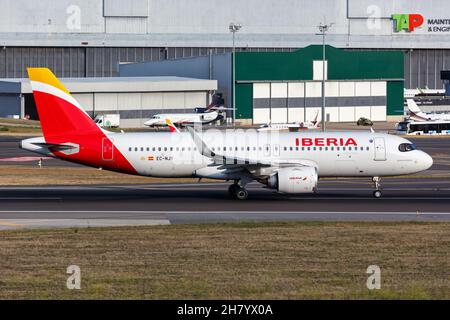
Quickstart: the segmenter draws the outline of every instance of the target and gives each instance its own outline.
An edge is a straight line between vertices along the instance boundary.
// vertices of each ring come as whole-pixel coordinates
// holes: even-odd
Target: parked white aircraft
[[[198,124],[206,124],[220,120],[224,119],[223,113],[227,110],[234,110],[231,108],[227,108],[222,104],[217,104],[214,102],[223,102],[220,97],[214,98],[213,102],[205,108],[198,107],[194,109],[195,113],[183,113],[161,114],[154,115],[153,117],[144,123],[144,125],[149,126],[166,126],[166,119],[170,119],[175,125],[180,127],[182,126]]]
[[[211,112],[199,113],[181,113],[163,114],[159,114],[155,115],[150,119],[145,122],[144,121],[144,125],[152,127],[159,126],[166,126],[166,119],[170,119],[174,124],[178,126],[182,126],[198,124],[206,124],[220,120],[224,117],[217,111],[209,111]]]
[[[319,111],[317,111],[317,113],[314,119],[315,120],[305,122],[283,123],[274,123],[264,124],[260,126],[257,130],[260,131],[271,131],[294,130],[311,129],[315,129],[319,128],[320,123],[321,122],[316,119],[318,119]]]
[[[450,113],[428,113],[422,112],[420,108],[417,105],[414,100],[410,99],[407,99],[407,104],[409,112],[409,118],[416,121],[449,121],[450,119]]]
[[[34,152],[89,166],[135,175],[166,177],[196,177],[235,181],[228,190],[235,199],[247,199],[248,193],[245,187],[249,182],[257,181],[281,193],[312,193],[316,191],[319,177],[371,177],[375,185],[374,197],[381,197],[379,177],[409,174],[428,169],[434,162],[429,155],[419,150],[409,141],[403,138],[386,134],[370,132],[305,132],[301,133],[281,132],[264,132],[237,130],[223,131],[215,130],[199,133],[189,126],[189,132],[167,132],[113,133],[98,127],[84,110],[49,70],[45,68],[29,68],[28,72],[44,136],[21,141],[21,148]]]

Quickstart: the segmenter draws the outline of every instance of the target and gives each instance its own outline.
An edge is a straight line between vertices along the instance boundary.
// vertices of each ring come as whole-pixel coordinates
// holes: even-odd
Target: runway
[[[450,139],[440,138],[410,138],[418,147],[432,155],[435,161],[432,168],[416,177],[382,179],[383,196],[380,200],[372,197],[373,186],[369,179],[355,179],[319,180],[318,194],[298,195],[283,195],[267,189],[256,183],[248,185],[249,199],[245,201],[231,200],[227,193],[228,183],[121,185],[68,186],[4,187],[0,187],[0,229],[71,227],[157,225],[162,224],[207,223],[238,221],[450,221]],[[20,137],[0,137],[0,146],[1,158],[34,155],[17,147]],[[47,165],[54,166],[77,166],[57,159],[51,159]],[[37,165],[34,163],[24,162],[20,165]]]
[[[250,198],[244,202],[230,199],[227,193],[227,183],[175,184],[167,184],[128,186],[114,186],[20,187],[0,188],[0,229],[52,227],[72,227],[169,224],[192,223],[208,223],[238,221],[450,221],[450,181],[434,181],[437,179],[384,179],[383,184],[383,199],[373,199],[371,184],[364,180],[328,180],[319,182],[319,193],[312,195],[281,195],[254,184],[249,185]]]

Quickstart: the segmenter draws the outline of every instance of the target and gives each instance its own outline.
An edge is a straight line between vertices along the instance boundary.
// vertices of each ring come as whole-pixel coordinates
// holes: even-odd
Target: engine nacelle
[[[318,179],[317,171],[315,167],[290,167],[288,168],[283,168],[279,169],[276,173],[269,177],[268,182],[268,187],[276,190],[283,193],[314,193],[317,187]]]

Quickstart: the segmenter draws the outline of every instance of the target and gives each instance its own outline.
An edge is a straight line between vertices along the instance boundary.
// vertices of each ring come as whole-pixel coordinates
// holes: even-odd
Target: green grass
[[[45,299],[296,299],[450,299],[450,223],[324,223],[320,222],[290,223],[257,223],[245,222],[232,224],[181,225],[144,227],[9,231],[0,232],[0,299],[32,298]],[[66,289],[66,267],[72,264],[81,266],[82,289],[73,291]],[[373,263],[381,267],[381,289],[372,291],[366,289],[367,267]]]

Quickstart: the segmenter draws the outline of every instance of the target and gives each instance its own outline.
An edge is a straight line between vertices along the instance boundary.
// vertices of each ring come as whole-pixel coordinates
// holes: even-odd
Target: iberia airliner
[[[29,68],[28,72],[44,136],[21,141],[21,148],[34,152],[89,166],[128,174],[159,177],[195,177],[234,181],[229,188],[230,195],[236,199],[247,199],[246,184],[256,181],[281,193],[315,193],[319,177],[371,177],[375,186],[374,197],[381,197],[380,177],[417,173],[430,168],[433,162],[432,158],[409,141],[401,137],[374,132],[263,132],[244,130],[209,130],[201,133],[189,126],[187,131],[127,133],[112,133],[99,128],[68,91],[47,68]]]

